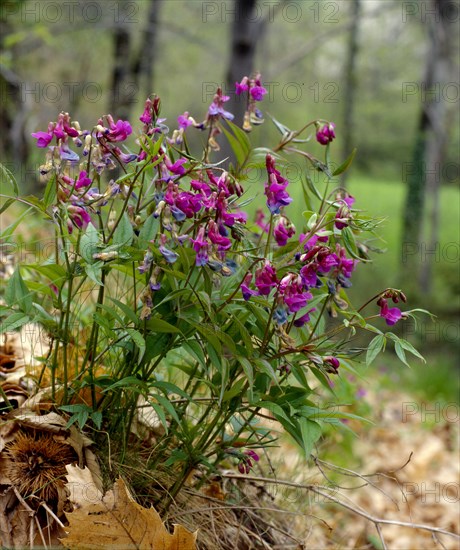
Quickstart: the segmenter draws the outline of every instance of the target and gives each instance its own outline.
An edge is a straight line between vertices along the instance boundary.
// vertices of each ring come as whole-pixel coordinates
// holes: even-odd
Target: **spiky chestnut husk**
[[[66,465],[78,461],[78,457],[71,446],[63,442],[57,441],[52,434],[36,430],[28,432],[19,431],[14,440],[8,443],[5,448],[5,454],[8,459],[5,472],[12,485],[16,488],[23,498],[34,496],[43,501],[50,503],[54,500],[58,499],[59,493],[64,487],[66,471]]]

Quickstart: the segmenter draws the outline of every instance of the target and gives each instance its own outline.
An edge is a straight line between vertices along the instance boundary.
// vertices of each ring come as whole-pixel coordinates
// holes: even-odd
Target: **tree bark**
[[[226,92],[231,97],[225,108],[234,115],[234,123],[241,127],[243,122],[247,102],[234,93],[235,82],[239,81],[245,76],[250,77],[254,72],[254,66],[257,44],[266,27],[266,20],[257,16],[257,0],[234,0],[234,13],[231,30],[230,54],[226,76]],[[221,143],[221,158],[229,157],[229,162],[234,162],[234,155],[227,141],[223,139]]]
[[[356,62],[358,51],[358,44],[359,26],[361,14],[361,0],[354,0],[351,4],[351,8],[352,24],[349,35],[347,58],[345,66],[344,80],[344,100],[343,127],[341,131],[342,139],[342,160],[346,159],[352,151],[353,147],[354,112],[357,83]],[[348,175],[347,171],[341,175],[341,184],[345,188]]]
[[[116,27],[113,35],[114,55],[109,112],[125,120],[129,118],[133,104],[138,103],[142,104],[138,112],[142,112],[144,100],[153,92],[153,71],[155,55],[155,46],[158,27],[159,14],[163,0],[149,0],[146,24],[142,34],[142,39],[137,52],[133,53],[133,42],[130,30],[122,22]]]
[[[402,244],[404,269],[405,275],[410,274],[412,280],[418,280],[420,290],[424,293],[431,291],[432,276],[432,263],[440,256],[438,237],[439,211],[439,195],[442,178],[442,169],[446,153],[450,127],[447,117],[447,104],[443,92],[444,86],[449,82],[452,75],[452,38],[456,18],[452,16],[458,8],[449,0],[430,0],[436,15],[428,17],[426,22],[429,42],[426,59],[425,77],[420,87],[420,94],[422,106],[417,132],[412,162],[406,171],[408,185],[404,215]],[[430,197],[431,223],[425,223],[426,197]]]

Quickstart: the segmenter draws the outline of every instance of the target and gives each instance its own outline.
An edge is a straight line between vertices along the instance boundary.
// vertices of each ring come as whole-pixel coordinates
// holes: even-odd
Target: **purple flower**
[[[169,163],[171,162],[166,161],[166,165],[169,171],[174,174],[178,175],[182,175],[186,173],[185,167],[181,166],[187,162],[187,160],[183,158],[179,158],[174,164]]]
[[[276,271],[271,265],[269,261],[266,261],[263,267],[258,269],[256,272],[255,284],[258,290],[260,295],[268,296],[273,288],[278,285],[278,280],[276,275]]]
[[[67,208],[71,222],[79,229],[83,229],[90,223],[91,219],[89,213],[82,207],[74,204],[70,204]],[[68,223],[68,227],[70,234],[72,231],[72,225]]]
[[[126,164],[138,159],[138,155],[136,154],[132,154],[119,152],[118,155],[121,161],[125,164]]]
[[[70,150],[66,142],[62,142],[61,147],[60,145],[59,150],[60,156],[62,160],[66,160],[72,162],[78,162],[80,159],[78,155],[74,151]]]
[[[303,327],[306,323],[310,322],[310,314],[315,311],[316,311],[316,308],[312,308],[306,313],[302,316],[296,319],[293,324],[298,328]]]
[[[177,119],[178,124],[180,128],[185,129],[189,126],[193,124],[193,120],[189,115],[188,111],[187,111],[182,115],[180,115]]]
[[[152,114],[151,116],[152,108],[152,102],[150,98],[148,98],[145,103],[144,110],[143,114],[139,117],[139,120],[145,124],[150,124],[152,121]]]
[[[279,288],[280,293],[283,297],[284,302],[291,313],[295,313],[307,305],[308,300],[312,299],[312,295],[306,288],[300,275],[289,273],[280,281]]]
[[[278,246],[285,246],[289,238],[295,234],[295,228],[283,215],[275,226],[274,231],[274,236]]]
[[[240,83],[236,82],[235,85],[235,91],[236,95],[241,95],[243,92],[248,91],[249,87],[248,82],[249,84],[249,80],[247,76],[245,76],[241,81]]]
[[[255,221],[256,225],[262,229],[265,233],[268,233],[269,229],[269,224],[264,222],[265,216],[263,210],[259,208],[256,212],[256,217]]]
[[[53,138],[53,133],[52,133],[40,131],[38,132],[32,133],[31,135],[38,140],[36,145],[40,148],[44,148],[48,146],[52,140]]]
[[[396,307],[388,308],[387,300],[383,298],[380,298],[377,303],[381,307],[380,316],[384,318],[386,322],[389,326],[395,325],[402,317],[402,312]]]
[[[331,253],[329,248],[323,246],[316,256],[316,260],[318,265],[318,272],[322,274],[326,274],[334,267],[339,265],[339,259],[335,253]]]
[[[132,129],[130,123],[126,121],[119,119],[116,123],[110,122],[110,130],[106,137],[108,141],[113,142],[118,142],[126,140],[128,136],[132,133]]]
[[[224,251],[229,249],[232,245],[232,241],[228,238],[220,234],[217,225],[213,220],[209,222],[208,236],[211,242],[217,245],[219,251]]]
[[[301,268],[300,273],[303,283],[307,288],[312,288],[316,287],[318,283],[317,266],[318,265],[314,262],[307,264]]]
[[[251,298],[250,297],[258,294],[257,291],[253,290],[249,288],[249,285],[252,279],[252,274],[248,273],[245,277],[243,282],[240,287],[243,295],[244,300],[247,301]]]
[[[213,100],[211,104],[208,109],[208,116],[221,116],[226,119],[233,120],[234,116],[233,114],[229,112],[224,109],[223,104],[231,98],[228,96],[224,96],[222,93],[222,89],[218,88]]]
[[[161,253],[167,262],[171,264],[175,262],[178,258],[178,254],[165,247],[166,246],[162,245],[159,248],[160,253]]]
[[[251,95],[255,101],[262,101],[264,96],[267,92],[267,91],[261,84],[251,87],[250,92]]]
[[[317,234],[313,235],[310,239],[306,239],[307,236],[305,234],[301,234],[299,238],[299,242],[304,244],[304,249],[308,251],[312,249],[318,242],[323,243],[327,243],[328,239],[328,235],[321,235]]]
[[[358,261],[356,260],[346,258],[346,249],[338,244],[337,243],[336,248],[337,255],[335,255],[338,260],[338,266],[337,268],[338,272],[343,274],[346,278],[350,278],[355,267]]]
[[[139,273],[143,274],[147,272],[150,268],[153,262],[154,257],[150,250],[146,250],[148,251],[145,253],[142,265],[138,267],[138,269]]]
[[[335,227],[340,230],[341,230],[349,225],[349,219],[351,218],[351,214],[348,206],[346,204],[340,206],[335,216]]]
[[[275,160],[269,153],[266,157],[266,167],[268,175],[268,182],[265,183],[265,194],[267,198],[267,205],[271,213],[275,214],[279,213],[281,207],[286,206],[292,202],[292,199],[287,192],[286,189],[289,183],[287,179],[283,178],[280,173],[275,167]]]
[[[349,195],[345,197],[344,196],[343,200],[350,209],[355,202],[355,198],[351,195]]]
[[[77,190],[83,187],[87,187],[92,184],[92,180],[91,179],[87,177],[87,172],[85,171],[81,171],[79,175],[78,179],[75,184],[75,189]]]
[[[193,244],[193,248],[196,253],[196,265],[201,266],[206,265],[208,261],[208,250],[209,244],[205,236],[205,228],[200,226],[196,239],[190,239]]]
[[[326,145],[333,141],[336,136],[334,131],[335,127],[335,123],[326,123],[321,127],[317,126],[316,138],[319,143],[323,145]]]

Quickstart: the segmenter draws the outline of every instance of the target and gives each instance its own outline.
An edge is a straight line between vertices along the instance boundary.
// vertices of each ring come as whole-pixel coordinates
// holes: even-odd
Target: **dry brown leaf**
[[[79,466],[71,464],[66,465],[67,473],[67,481],[66,488],[68,489],[69,495],[68,499],[73,505],[75,509],[84,508],[91,504],[100,504],[103,498],[103,494],[93,476],[92,472],[89,467],[80,468]]]
[[[158,513],[152,508],[148,509],[144,508],[135,502],[122,479],[118,479],[114,485],[113,490],[108,491],[101,502],[89,505],[67,514],[69,525],[66,529],[68,537],[61,539],[61,543],[70,550],[107,550],[115,548],[147,550],[195,550],[196,533],[191,533],[180,525],[175,525],[173,535],[167,531]]]

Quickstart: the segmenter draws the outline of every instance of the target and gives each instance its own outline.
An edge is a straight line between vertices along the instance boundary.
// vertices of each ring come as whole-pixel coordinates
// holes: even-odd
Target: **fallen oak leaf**
[[[191,533],[180,525],[175,525],[173,535],[167,531],[158,513],[153,508],[147,509],[135,502],[122,479],[118,479],[115,483],[113,489],[107,492],[102,501],[88,505],[66,514],[69,524],[66,528],[67,537],[60,539],[64,547],[70,550],[107,550],[117,548],[143,550],[195,550],[195,545],[197,533]]]

